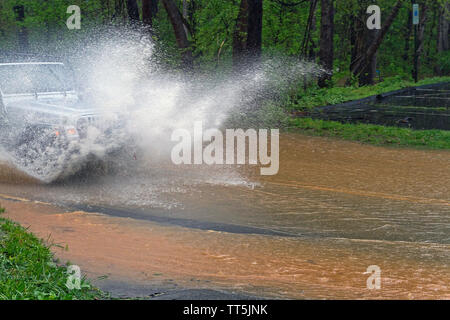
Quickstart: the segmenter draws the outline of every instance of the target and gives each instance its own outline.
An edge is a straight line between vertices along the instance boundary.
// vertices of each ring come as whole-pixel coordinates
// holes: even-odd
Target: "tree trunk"
[[[193,59],[192,52],[190,48],[190,43],[184,28],[183,18],[178,8],[173,0],[161,0],[168,15],[170,21],[172,25],[176,39],[177,44],[181,51],[183,67],[187,70],[191,70],[193,66]]]
[[[24,53],[28,52],[29,48],[28,34],[28,30],[23,26],[19,26],[18,33],[19,50]],[[20,23],[23,23],[25,18],[25,13],[24,6],[22,5],[18,5],[13,8],[16,16],[16,21]]]
[[[263,11],[262,0],[248,0],[248,24],[247,47],[249,57],[255,61],[259,61],[261,56],[262,48],[262,25]]]
[[[152,13],[155,18],[159,10],[158,7],[158,1],[160,0],[152,0],[151,5],[152,3],[151,9],[152,7]],[[195,0],[191,0],[193,1]]]
[[[138,5],[136,0],[127,0],[127,10],[129,19],[132,24],[137,22],[140,20],[139,11]]]
[[[373,30],[369,30],[366,25],[367,14],[366,10],[367,6],[373,1],[369,1],[365,0],[364,5],[361,5],[358,23],[358,39],[357,37],[358,45],[358,51],[356,57],[356,61],[358,61],[357,58],[363,56],[367,52],[374,41],[376,41],[379,30],[375,29]],[[364,85],[373,85],[376,74],[377,60],[377,51],[373,56],[368,59],[366,64],[359,74],[358,77],[359,84]]]
[[[183,0],[182,5],[182,15],[184,20],[187,21],[188,19],[188,5],[187,0]],[[186,34],[188,34],[188,30],[185,24],[184,27]]]
[[[374,85],[374,79],[376,75],[377,59],[377,53],[375,53],[370,59],[366,65],[364,70],[359,74],[359,83],[362,85]],[[366,35],[365,37],[364,50],[368,50],[371,44],[376,40],[379,30],[366,30]]]
[[[316,48],[317,44],[314,40],[313,37],[310,37],[310,41],[309,50],[308,56],[311,61],[315,61],[316,57]],[[316,26],[317,22],[316,20],[316,16],[314,13],[313,18],[311,24],[311,29],[310,31],[313,35],[316,31]]]
[[[193,40],[194,39],[196,38],[196,34],[197,28],[195,16],[194,16],[199,6],[200,5],[196,2],[199,0],[191,0],[189,1],[188,10],[188,20],[191,27],[190,32],[192,36]]]
[[[152,27],[153,23],[153,17],[151,3],[152,5],[152,0],[142,0],[142,20],[144,25]]]
[[[438,22],[438,18],[439,10],[438,6],[435,3],[430,9],[432,12],[431,24],[429,28],[428,29],[428,34],[427,38],[428,42],[426,46],[426,50],[427,49],[425,54],[427,59],[428,64],[431,60],[431,56],[430,58],[432,45],[434,31]]]
[[[333,67],[334,53],[334,9],[333,0],[321,0],[321,20],[320,41],[319,62],[328,72],[320,77],[318,83],[320,87],[326,87],[328,83],[332,78]]]
[[[233,68],[237,73],[242,66],[245,60],[245,53],[247,49],[247,41],[246,41],[248,29],[248,4],[247,0],[241,0],[240,7],[235,27],[233,34],[232,56],[233,62]]]
[[[113,21],[114,20],[124,19],[123,20],[123,22],[125,22],[124,7],[124,0],[115,0],[114,7]]]
[[[418,28],[417,40],[418,42],[417,52],[415,54],[417,55],[418,65],[420,65],[420,58],[422,54],[423,50],[424,43],[425,29],[426,24],[428,19],[428,9],[426,5],[426,3],[425,2],[422,8],[422,13]]]
[[[352,68],[352,72],[355,76],[359,76],[363,72],[373,63],[373,59],[377,52],[380,46],[391,26],[398,14],[401,7],[402,7],[405,0],[398,0],[387,19],[386,20],[384,25],[381,30],[378,31],[376,36],[373,42],[368,48],[366,52],[356,59]],[[364,85],[369,84],[364,82],[359,85]]]
[[[407,23],[405,34],[405,38],[404,53],[402,57],[404,61],[408,61],[409,57],[410,49],[410,44],[412,32],[412,17],[413,13],[412,10],[409,10],[408,18]]]
[[[262,49],[262,21],[263,13],[262,0],[241,0],[240,7],[233,35],[233,68],[235,72],[238,72],[242,66],[249,62],[258,63],[260,60]]]
[[[450,4],[447,4],[447,9],[446,7],[442,7],[440,14],[438,33],[438,41],[437,48],[439,53],[449,50],[449,28]]]
[[[315,29],[315,14],[318,1],[319,0],[311,0],[308,18],[307,26],[306,26],[304,35],[301,47],[301,55],[305,57],[310,55],[312,53],[309,51],[310,45],[314,46],[314,43],[312,39],[312,33]]]
[[[155,18],[158,12],[158,0],[142,0],[142,18],[144,25],[150,26],[151,28],[153,25],[153,18]]]
[[[359,60],[363,54],[367,51],[368,45],[367,39],[369,34],[367,28],[365,24],[366,10],[365,10],[368,4],[368,0],[363,0],[358,2],[360,8],[355,12],[349,18],[351,22],[351,32],[350,36],[351,48],[351,52],[350,71],[352,70]],[[362,3],[361,1],[366,1]]]
[[[353,68],[354,64],[358,57],[357,42],[357,31],[356,27],[357,23],[357,17],[351,15],[350,20],[350,36],[349,34],[351,51],[350,53],[351,57],[350,64],[350,72]]]
[[[449,26],[450,4],[448,4],[447,7],[444,6],[440,9],[438,26],[437,43],[437,50],[438,54],[441,54],[449,49]],[[443,75],[442,69],[440,65],[436,65],[435,69],[436,75]]]

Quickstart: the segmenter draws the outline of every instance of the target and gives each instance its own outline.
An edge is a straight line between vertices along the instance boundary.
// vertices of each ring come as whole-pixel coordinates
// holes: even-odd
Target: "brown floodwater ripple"
[[[336,140],[290,134],[280,137],[280,171],[278,175],[261,177],[255,167],[178,167],[146,157],[127,164],[127,170],[93,178],[68,180],[57,184],[41,184],[5,165],[0,166],[0,201],[7,209],[7,215],[43,238],[50,236],[57,243],[69,244],[69,251],[55,249],[58,256],[78,264],[90,275],[106,275],[133,283],[176,283],[185,287],[226,289],[259,296],[281,298],[323,298],[450,299],[450,185],[450,152],[375,147]],[[381,290],[368,290],[366,268],[375,264],[381,268]]]

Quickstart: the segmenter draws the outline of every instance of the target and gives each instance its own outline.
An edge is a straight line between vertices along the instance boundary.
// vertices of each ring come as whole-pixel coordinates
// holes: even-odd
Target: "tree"
[[[449,73],[450,67],[448,50],[449,50],[450,22],[450,3],[446,2],[441,7],[439,12],[439,16],[437,38],[437,44],[438,62],[435,67],[435,72],[439,75],[445,75]]]
[[[412,32],[413,23],[412,19],[413,11],[410,9],[408,12],[408,17],[407,24],[405,28],[405,33],[404,35],[405,39],[404,52],[402,57],[404,61],[408,61],[409,57],[410,49],[410,44]]]
[[[248,0],[248,27],[247,44],[247,48],[250,58],[254,59],[259,60],[262,52],[262,28],[263,8],[262,4],[263,0]]]
[[[376,50],[374,54],[367,58],[367,63],[364,69],[360,72],[359,77],[359,83],[362,85],[374,85],[374,79],[376,74],[377,66],[377,56],[378,50]],[[363,46],[364,50],[369,50],[372,43],[376,40],[379,30],[373,29],[375,30],[365,30],[365,35],[363,39]]]
[[[245,58],[245,54],[247,47],[247,41],[246,41],[248,29],[248,4],[247,0],[241,0],[238,16],[236,20],[236,25],[233,34],[233,46],[232,51],[233,63],[233,67],[237,72],[244,62]]]
[[[115,20],[119,20],[119,19],[124,17],[124,0],[115,0],[114,5],[114,13],[112,17]]]
[[[449,50],[449,36],[450,28],[449,30],[450,16],[450,3],[445,4],[447,5],[443,5],[440,11],[439,23],[438,28],[438,35],[437,48],[439,53]]]
[[[241,0],[241,2],[233,36],[233,66],[235,70],[239,70],[243,65],[251,61],[258,63],[260,59],[262,51],[262,23],[263,13],[262,0]]]
[[[138,5],[136,0],[127,0],[127,8],[128,16],[130,20],[131,23],[135,23],[140,20],[139,10]]]
[[[152,27],[153,25],[153,18],[157,16],[156,15],[158,11],[158,0],[142,0],[142,20],[145,26],[146,25]]]
[[[426,23],[428,18],[428,8],[425,0],[424,2],[420,3],[422,4],[421,9],[421,15],[418,27],[417,40],[417,47],[415,48],[415,52],[414,54],[417,61],[417,66],[419,66],[420,62],[420,57],[423,51],[424,40]],[[413,74],[413,78],[417,78],[418,74],[415,73],[419,71],[414,69]]]
[[[360,85],[366,85],[371,84],[373,80],[370,80],[370,75],[369,77],[361,76],[363,72],[367,71],[370,66],[373,62],[373,59],[377,52],[382,42],[385,37],[398,14],[401,7],[402,7],[405,0],[397,0],[390,14],[386,20],[381,30],[377,32],[377,33],[373,40],[366,50],[357,56],[355,60],[352,65],[351,70],[352,74],[360,78]]]
[[[307,54],[310,58],[314,58],[314,42],[312,39],[312,34],[315,30],[315,14],[318,1],[319,0],[311,0],[308,19],[307,26],[306,26],[304,35],[301,47],[301,55],[303,56],[307,56]],[[311,48],[309,47],[311,44]],[[307,49],[311,49],[310,51]]]
[[[190,42],[186,33],[185,28],[185,22],[183,18],[181,13],[176,5],[173,0],[161,0],[167,13],[173,29],[178,47],[181,49],[182,62],[183,66],[186,70],[191,70],[193,66],[193,60],[192,51],[190,47]]]
[[[375,29],[369,30],[366,24],[367,14],[367,9],[370,4],[373,4],[373,0],[359,0],[358,2],[357,13],[352,16],[352,25],[351,38],[352,54],[350,66],[350,70],[354,69],[355,64],[365,55],[376,38],[380,30]],[[367,60],[364,66],[359,73],[355,75],[358,79],[360,84],[365,85],[373,84],[377,66],[377,50],[373,56],[367,58]]]
[[[333,64],[334,58],[334,7],[333,0],[321,0],[321,20],[320,39],[319,62],[329,72],[322,75],[319,79],[319,86],[323,87],[327,86],[332,77]]]
[[[174,62],[171,57],[181,51],[182,64],[189,69],[194,55],[203,69],[217,68],[219,59],[221,70],[233,64],[235,72],[247,63],[254,63],[261,59],[262,44],[269,54],[276,53],[293,57],[303,56],[315,61],[315,53],[319,64],[330,71],[339,68],[341,75],[349,80],[353,78],[343,74],[346,70],[363,84],[373,83],[377,68],[387,77],[397,74],[403,76],[409,74],[414,53],[411,5],[411,0],[338,0],[282,0],[190,0],[100,0],[78,1],[83,14],[83,30],[79,32],[70,31],[65,27],[67,0],[0,0],[0,46],[2,50],[26,50],[27,46],[37,51],[52,51],[70,47],[86,36],[90,28],[100,24],[107,24],[112,21],[119,28],[124,26],[126,22],[141,20],[158,43],[155,49],[157,54],[164,52],[162,60],[170,64]],[[449,30],[450,4],[448,0],[413,0],[420,5],[421,20],[418,32],[420,61],[422,73],[444,75],[450,71]],[[382,28],[372,31],[367,28],[368,6],[378,4],[383,9]],[[13,6],[25,5],[23,21],[14,11]],[[168,14],[156,14],[160,3],[168,8]],[[321,87],[330,82],[331,75],[324,75],[320,80]],[[333,49],[332,39],[339,46]],[[399,9],[402,1],[404,6]]]
[[[151,7],[152,0],[142,0],[142,20],[145,26],[146,25],[152,27],[153,23],[153,16],[152,12]]]
[[[27,52],[29,48],[28,33],[28,29],[23,25],[19,27],[18,35],[19,45],[19,50],[22,52]],[[23,5],[18,5],[13,7],[16,17],[16,21],[20,23],[23,23],[25,18],[25,10]]]

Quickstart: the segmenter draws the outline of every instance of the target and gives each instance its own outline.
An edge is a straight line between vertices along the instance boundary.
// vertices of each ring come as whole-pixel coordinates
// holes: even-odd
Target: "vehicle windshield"
[[[4,94],[21,94],[34,93],[57,92],[61,92],[73,90],[73,79],[63,64],[5,64],[0,66],[0,88]]]

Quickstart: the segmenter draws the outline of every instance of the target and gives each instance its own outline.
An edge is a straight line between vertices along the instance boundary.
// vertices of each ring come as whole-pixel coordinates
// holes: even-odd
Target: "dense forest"
[[[419,66],[419,78],[430,76],[450,74],[449,28],[450,12],[450,1],[446,0],[224,0],[0,0],[0,50],[7,52],[15,51],[57,53],[83,37],[92,29],[102,27],[111,28],[127,26],[141,28],[153,38],[158,48],[164,51],[165,62],[173,67],[188,70],[205,70],[220,72],[236,72],[249,61],[253,63],[275,56],[282,57],[287,56],[316,62],[331,72],[322,76],[317,83],[322,87],[351,84],[369,85],[392,75],[408,79],[415,77],[413,67],[415,60]],[[78,5],[81,9],[81,30],[69,30],[65,24],[69,16],[66,9],[71,5]],[[381,23],[379,27],[371,30],[366,26],[371,14],[367,9],[372,5],[378,5],[381,9]],[[413,25],[412,3],[419,3],[420,17],[418,25]]]

